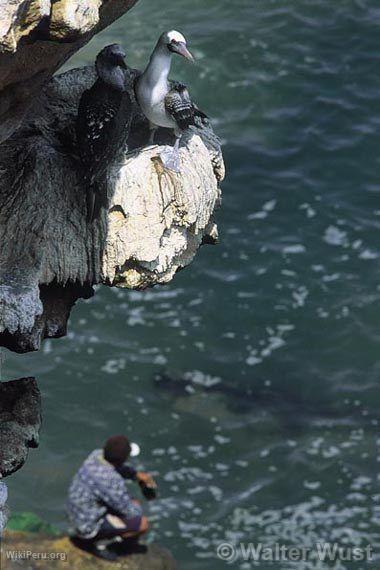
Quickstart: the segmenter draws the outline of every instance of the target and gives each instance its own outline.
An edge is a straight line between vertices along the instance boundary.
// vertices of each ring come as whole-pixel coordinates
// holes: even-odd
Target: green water
[[[379,144],[380,107],[379,50],[380,4],[374,0],[192,0],[141,0],[131,12],[97,37],[70,61],[66,68],[90,63],[103,44],[122,42],[131,66],[142,68],[161,30],[177,28],[185,34],[198,61],[197,67],[176,60],[172,76],[187,82],[199,106],[210,115],[223,142],[228,175],[223,187],[224,201],[218,219],[222,243],[217,247],[204,247],[191,267],[177,275],[171,285],[140,293],[100,288],[93,300],[79,303],[73,312],[67,338],[45,343],[42,353],[22,356],[7,354],[4,379],[35,374],[43,396],[44,419],[40,448],[31,452],[25,468],[9,479],[10,507],[33,512],[64,529],[64,501],[69,480],[87,453],[111,434],[124,431],[142,445],[141,465],[155,473],[160,485],[160,500],[146,506],[152,525],[152,537],[170,549],[185,569],[224,569],[227,563],[216,558],[216,546],[224,541],[308,546],[325,541],[375,547],[374,562],[343,562],[336,566],[315,561],[278,563],[234,561],[233,568],[378,568],[380,564],[379,415],[379,229],[380,225]],[[165,369],[187,377],[186,386],[156,387],[152,377]]]

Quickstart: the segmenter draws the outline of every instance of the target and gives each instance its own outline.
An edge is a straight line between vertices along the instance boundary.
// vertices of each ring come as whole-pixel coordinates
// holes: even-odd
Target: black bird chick
[[[98,217],[102,208],[108,206],[107,195],[107,170],[120,149],[125,145],[128,136],[132,115],[132,105],[130,97],[125,87],[125,53],[118,44],[112,44],[102,49],[97,56],[95,65],[98,78],[91,88],[83,92],[79,104],[76,125],[76,131],[77,145],[80,159],[84,168],[84,184],[86,185],[87,219],[90,223]]]

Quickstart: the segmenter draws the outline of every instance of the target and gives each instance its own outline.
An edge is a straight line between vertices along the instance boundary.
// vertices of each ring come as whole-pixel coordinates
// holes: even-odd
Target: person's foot
[[[90,551],[97,557],[107,561],[115,561],[118,559],[118,555],[115,551],[111,550],[110,551],[107,547],[101,548],[98,546],[94,546],[92,550]]]
[[[105,546],[98,545],[92,541],[81,538],[81,537],[74,536],[70,538],[73,545],[80,549],[104,560],[111,561],[117,560],[118,556],[117,552],[109,549]]]
[[[135,538],[128,538],[124,539],[120,542],[115,542],[112,546],[112,550],[118,554],[118,556],[126,556],[132,554],[145,554],[147,551],[147,545],[139,543],[139,537]]]

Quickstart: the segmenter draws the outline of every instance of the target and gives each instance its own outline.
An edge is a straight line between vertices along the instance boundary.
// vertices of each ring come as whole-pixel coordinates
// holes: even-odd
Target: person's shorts
[[[122,520],[124,526],[114,523],[115,517],[106,516],[96,536],[96,539],[105,538],[103,539],[110,538],[124,534],[126,532],[136,532],[139,530],[141,523],[141,514],[127,519],[122,519]],[[117,519],[120,521],[121,519]]]

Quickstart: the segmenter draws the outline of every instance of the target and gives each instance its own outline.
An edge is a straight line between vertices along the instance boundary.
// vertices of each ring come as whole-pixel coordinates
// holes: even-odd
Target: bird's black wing
[[[91,183],[101,178],[122,142],[123,136],[127,136],[128,123],[130,119],[129,107],[131,107],[128,93],[113,93],[101,88],[96,89],[96,83],[92,89],[84,91],[79,104],[76,126],[77,145],[80,158],[87,172],[87,179]]]
[[[202,123],[208,119],[207,115],[198,109],[195,104],[191,100],[186,85],[174,81],[170,83],[171,88],[165,99],[165,109],[172,117],[180,128],[184,130],[193,125],[196,126],[200,126],[196,119]]]
[[[76,127],[76,132],[78,152],[84,169],[84,179],[87,189],[87,204],[90,220],[96,217],[102,206],[106,205],[107,198],[106,177],[107,169],[117,153],[124,144],[127,138],[131,121],[132,107],[129,95],[125,92],[119,92],[96,82],[92,88],[84,92],[79,103]]]

